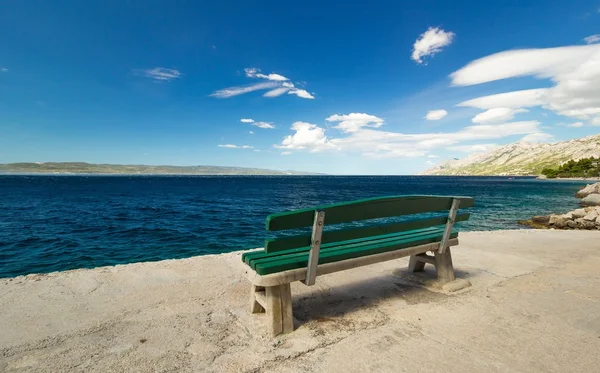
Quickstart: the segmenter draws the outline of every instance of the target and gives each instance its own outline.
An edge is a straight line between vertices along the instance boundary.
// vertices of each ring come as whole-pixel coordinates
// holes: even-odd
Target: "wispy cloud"
[[[480,84],[504,79],[531,76],[541,79],[548,79],[554,84],[549,88],[538,88],[507,92],[475,98],[458,104],[458,105],[488,110],[498,108],[519,109],[538,106],[564,116],[600,125],[600,75],[597,70],[600,65],[600,44],[559,47],[554,48],[514,50],[497,53],[471,62],[451,75],[453,86],[466,86]]]
[[[595,34],[584,38],[583,40],[588,44],[592,44],[600,42],[600,34]]]
[[[451,44],[455,36],[454,32],[447,32],[440,28],[436,27],[437,28],[430,27],[427,31],[420,35],[420,37],[414,42],[411,59],[420,64],[424,63],[423,57],[431,57],[442,50],[442,48]]]
[[[259,90],[269,90],[263,94],[263,97],[272,98],[281,96],[287,93],[306,99],[315,99],[314,95],[303,89],[298,88],[286,77],[277,73],[263,74],[259,68],[245,68],[244,71],[246,77],[254,79],[264,79],[268,81],[249,85],[230,87],[213,92],[210,96],[221,98],[227,98]]]
[[[245,145],[237,146],[239,145],[229,144],[220,144],[217,146],[222,148],[239,149],[251,149],[255,148],[253,146]]]
[[[510,120],[514,118],[515,114],[520,113],[529,112],[525,109],[521,109],[505,108],[501,107],[499,108],[494,108],[478,114],[472,119],[472,123],[489,123],[502,122]]]
[[[256,121],[252,119],[248,118],[244,118],[239,120],[241,121],[239,122],[250,124],[259,128],[266,129],[272,129],[276,128],[272,123],[260,121]]]
[[[260,82],[262,83],[257,83],[245,86],[230,87],[220,90],[214,92],[209,96],[220,98],[228,98],[240,95],[254,91],[274,88],[278,86],[277,82]]]
[[[4,67],[0,67],[0,72],[8,72],[9,70],[9,69]]]
[[[445,117],[448,113],[446,110],[441,109],[439,110],[433,110],[429,111],[425,117],[426,120],[432,121],[439,120]]]
[[[168,81],[180,78],[183,74],[179,70],[160,67],[156,67],[151,69],[146,69],[134,70],[137,74],[153,79],[157,81]]]

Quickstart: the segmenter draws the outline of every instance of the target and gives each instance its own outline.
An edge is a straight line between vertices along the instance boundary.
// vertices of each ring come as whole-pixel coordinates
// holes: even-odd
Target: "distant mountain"
[[[38,162],[34,163],[22,163],[0,164],[0,173],[54,174],[132,174],[155,175],[316,175],[316,173],[312,173],[292,171],[280,171],[252,168],[209,166],[160,166],[138,165],[93,164],[81,162]]]
[[[476,153],[462,159],[451,160],[433,167],[421,173],[423,175],[540,175],[542,169],[548,167],[556,167],[565,162],[572,159],[577,160],[583,158],[600,157],[600,134],[588,137],[567,141],[549,144],[544,144],[521,142],[506,145],[484,153]]]

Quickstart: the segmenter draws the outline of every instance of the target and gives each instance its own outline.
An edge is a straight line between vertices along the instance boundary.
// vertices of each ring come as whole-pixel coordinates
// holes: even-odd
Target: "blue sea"
[[[261,247],[266,236],[264,225],[266,216],[270,213],[368,197],[411,194],[473,196],[476,202],[470,221],[461,224],[463,230],[521,229],[516,221],[536,215],[570,211],[578,206],[574,193],[586,182],[562,181],[541,181],[529,178],[436,177],[390,176],[340,177],[332,176],[50,176],[0,175],[0,277],[5,277],[134,262],[179,258]]]

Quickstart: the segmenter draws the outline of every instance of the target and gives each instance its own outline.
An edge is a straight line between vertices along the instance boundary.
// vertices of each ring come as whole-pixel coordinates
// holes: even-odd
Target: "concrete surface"
[[[316,286],[307,287],[300,283],[291,284],[297,331],[272,339],[267,336],[266,315],[251,315],[248,309],[249,284],[242,275],[241,253],[237,253],[28,276],[0,280],[0,372],[416,372],[540,372],[599,371],[600,364],[600,232],[580,231],[524,231],[468,232],[460,236],[461,245],[453,249],[453,259],[458,278],[469,280],[473,286],[457,293],[446,293],[430,285],[434,274],[431,266],[416,276],[406,272],[407,258],[319,277]]]

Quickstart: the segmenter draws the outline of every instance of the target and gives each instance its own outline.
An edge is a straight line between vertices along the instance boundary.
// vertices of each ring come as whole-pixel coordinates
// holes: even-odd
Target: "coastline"
[[[597,231],[510,230],[504,231],[461,233],[459,246],[452,250],[457,277],[467,279],[474,285],[461,293],[447,294],[432,286],[433,271],[429,268],[419,277],[406,272],[406,260],[392,261],[320,277],[315,288],[292,283],[297,330],[293,333],[273,339],[266,336],[264,315],[251,315],[247,309],[247,293],[249,287],[240,258],[241,252],[59,272],[0,279],[0,352],[0,371],[14,372],[71,370],[92,372],[165,370],[222,372],[227,371],[294,372],[301,368],[305,371],[389,371],[401,366],[409,371],[545,371],[594,370],[598,363],[596,352],[600,347],[600,320],[588,317],[595,314],[600,293],[600,279],[597,275],[600,258],[597,251]],[[441,348],[444,353],[431,355],[423,359],[422,351]],[[359,355],[352,346],[363,346]]]

